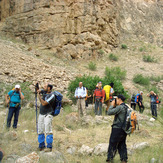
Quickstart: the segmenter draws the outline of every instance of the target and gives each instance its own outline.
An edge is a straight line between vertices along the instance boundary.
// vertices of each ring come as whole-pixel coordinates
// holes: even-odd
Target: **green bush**
[[[105,75],[108,77],[114,77],[115,79],[124,80],[126,76],[126,70],[121,70],[121,68],[119,67],[115,67],[111,68],[107,67],[105,69]]]
[[[141,47],[140,46],[139,51],[142,52],[147,50],[145,46]]]
[[[144,55],[143,57],[143,61],[146,62],[157,62],[157,60],[153,57],[152,57],[149,55]]]
[[[101,48],[98,53],[101,55],[105,54],[104,53],[104,52]]]
[[[122,49],[127,49],[127,45],[123,44],[121,46]]]
[[[79,82],[83,81],[83,86],[88,88],[88,93],[89,95],[93,95],[93,93],[95,89],[95,87],[99,81],[101,81],[103,86],[110,84],[112,82],[114,83],[114,87],[115,95],[122,94],[127,98],[128,98],[127,92],[124,89],[120,80],[118,80],[112,76],[110,77],[106,76],[103,78],[98,77],[100,76],[89,76],[85,75],[81,77],[76,77],[76,79],[71,81],[70,82],[68,89],[68,95],[71,100],[75,103],[75,101],[76,101],[74,96],[75,90],[79,85]],[[92,98],[89,98],[90,102],[88,103],[92,102]]]
[[[152,76],[150,77],[150,81],[161,82],[159,81],[163,80],[163,75],[161,76]]]
[[[119,58],[115,55],[111,53],[109,55],[109,59],[113,61],[117,61],[118,59]]]
[[[95,71],[97,67],[96,68],[96,64],[91,61],[88,65],[88,68],[93,71]]]
[[[142,74],[138,74],[134,76],[133,81],[138,84],[143,85],[149,85],[150,81],[148,77],[143,77],[143,75]]]

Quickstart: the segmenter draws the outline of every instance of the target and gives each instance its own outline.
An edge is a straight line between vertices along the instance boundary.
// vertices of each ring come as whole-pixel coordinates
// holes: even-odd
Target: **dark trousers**
[[[136,103],[131,103],[131,109],[132,107],[135,111],[136,107]]]
[[[97,101],[96,99],[95,104],[95,115],[102,115],[102,102],[101,101]]]
[[[118,149],[118,152],[120,156],[121,161],[123,161],[127,162],[128,156],[127,158],[127,153],[126,140],[127,134],[122,130],[124,129],[118,128],[112,128],[112,132],[110,138],[108,150],[107,156],[107,160],[105,161],[109,161],[113,160],[114,157]]]
[[[157,116],[157,107],[156,103],[151,102],[151,108],[152,116],[156,118]]]
[[[139,111],[141,113],[143,113],[144,109],[144,106],[142,102],[141,102],[139,103],[138,101]],[[139,104],[141,103],[141,105]]]
[[[9,128],[11,125],[11,121],[14,114],[14,119],[13,128],[17,128],[18,119],[20,108],[20,107],[17,108],[13,107],[9,107],[9,109],[7,121],[7,127]]]

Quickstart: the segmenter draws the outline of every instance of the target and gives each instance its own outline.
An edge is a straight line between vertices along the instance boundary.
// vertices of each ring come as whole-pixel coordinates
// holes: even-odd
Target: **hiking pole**
[[[35,91],[35,99],[36,113],[36,128],[38,134],[38,125],[37,112],[37,91],[39,88],[38,82],[37,84],[36,82]]]
[[[4,130],[4,129],[7,117],[8,108],[8,104],[7,103],[6,110],[6,114],[4,119],[3,128],[3,132]]]

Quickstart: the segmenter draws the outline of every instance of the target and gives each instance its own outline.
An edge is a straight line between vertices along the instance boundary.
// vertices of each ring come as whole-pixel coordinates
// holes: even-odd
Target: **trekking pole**
[[[3,132],[4,130],[4,129],[6,122],[8,109],[8,105],[7,103],[6,110],[6,114],[4,119],[3,128]]]
[[[38,134],[38,125],[37,112],[37,91],[39,88],[38,82],[37,84],[36,82],[35,91],[35,99],[36,113],[36,128]]]

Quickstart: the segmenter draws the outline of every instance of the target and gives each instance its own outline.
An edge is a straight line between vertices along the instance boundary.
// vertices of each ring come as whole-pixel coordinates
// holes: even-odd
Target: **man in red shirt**
[[[98,89],[95,90],[93,96],[94,98],[95,96],[95,115],[102,115],[102,104],[104,101],[105,96],[105,92],[102,88],[102,84],[100,81],[98,84]]]

